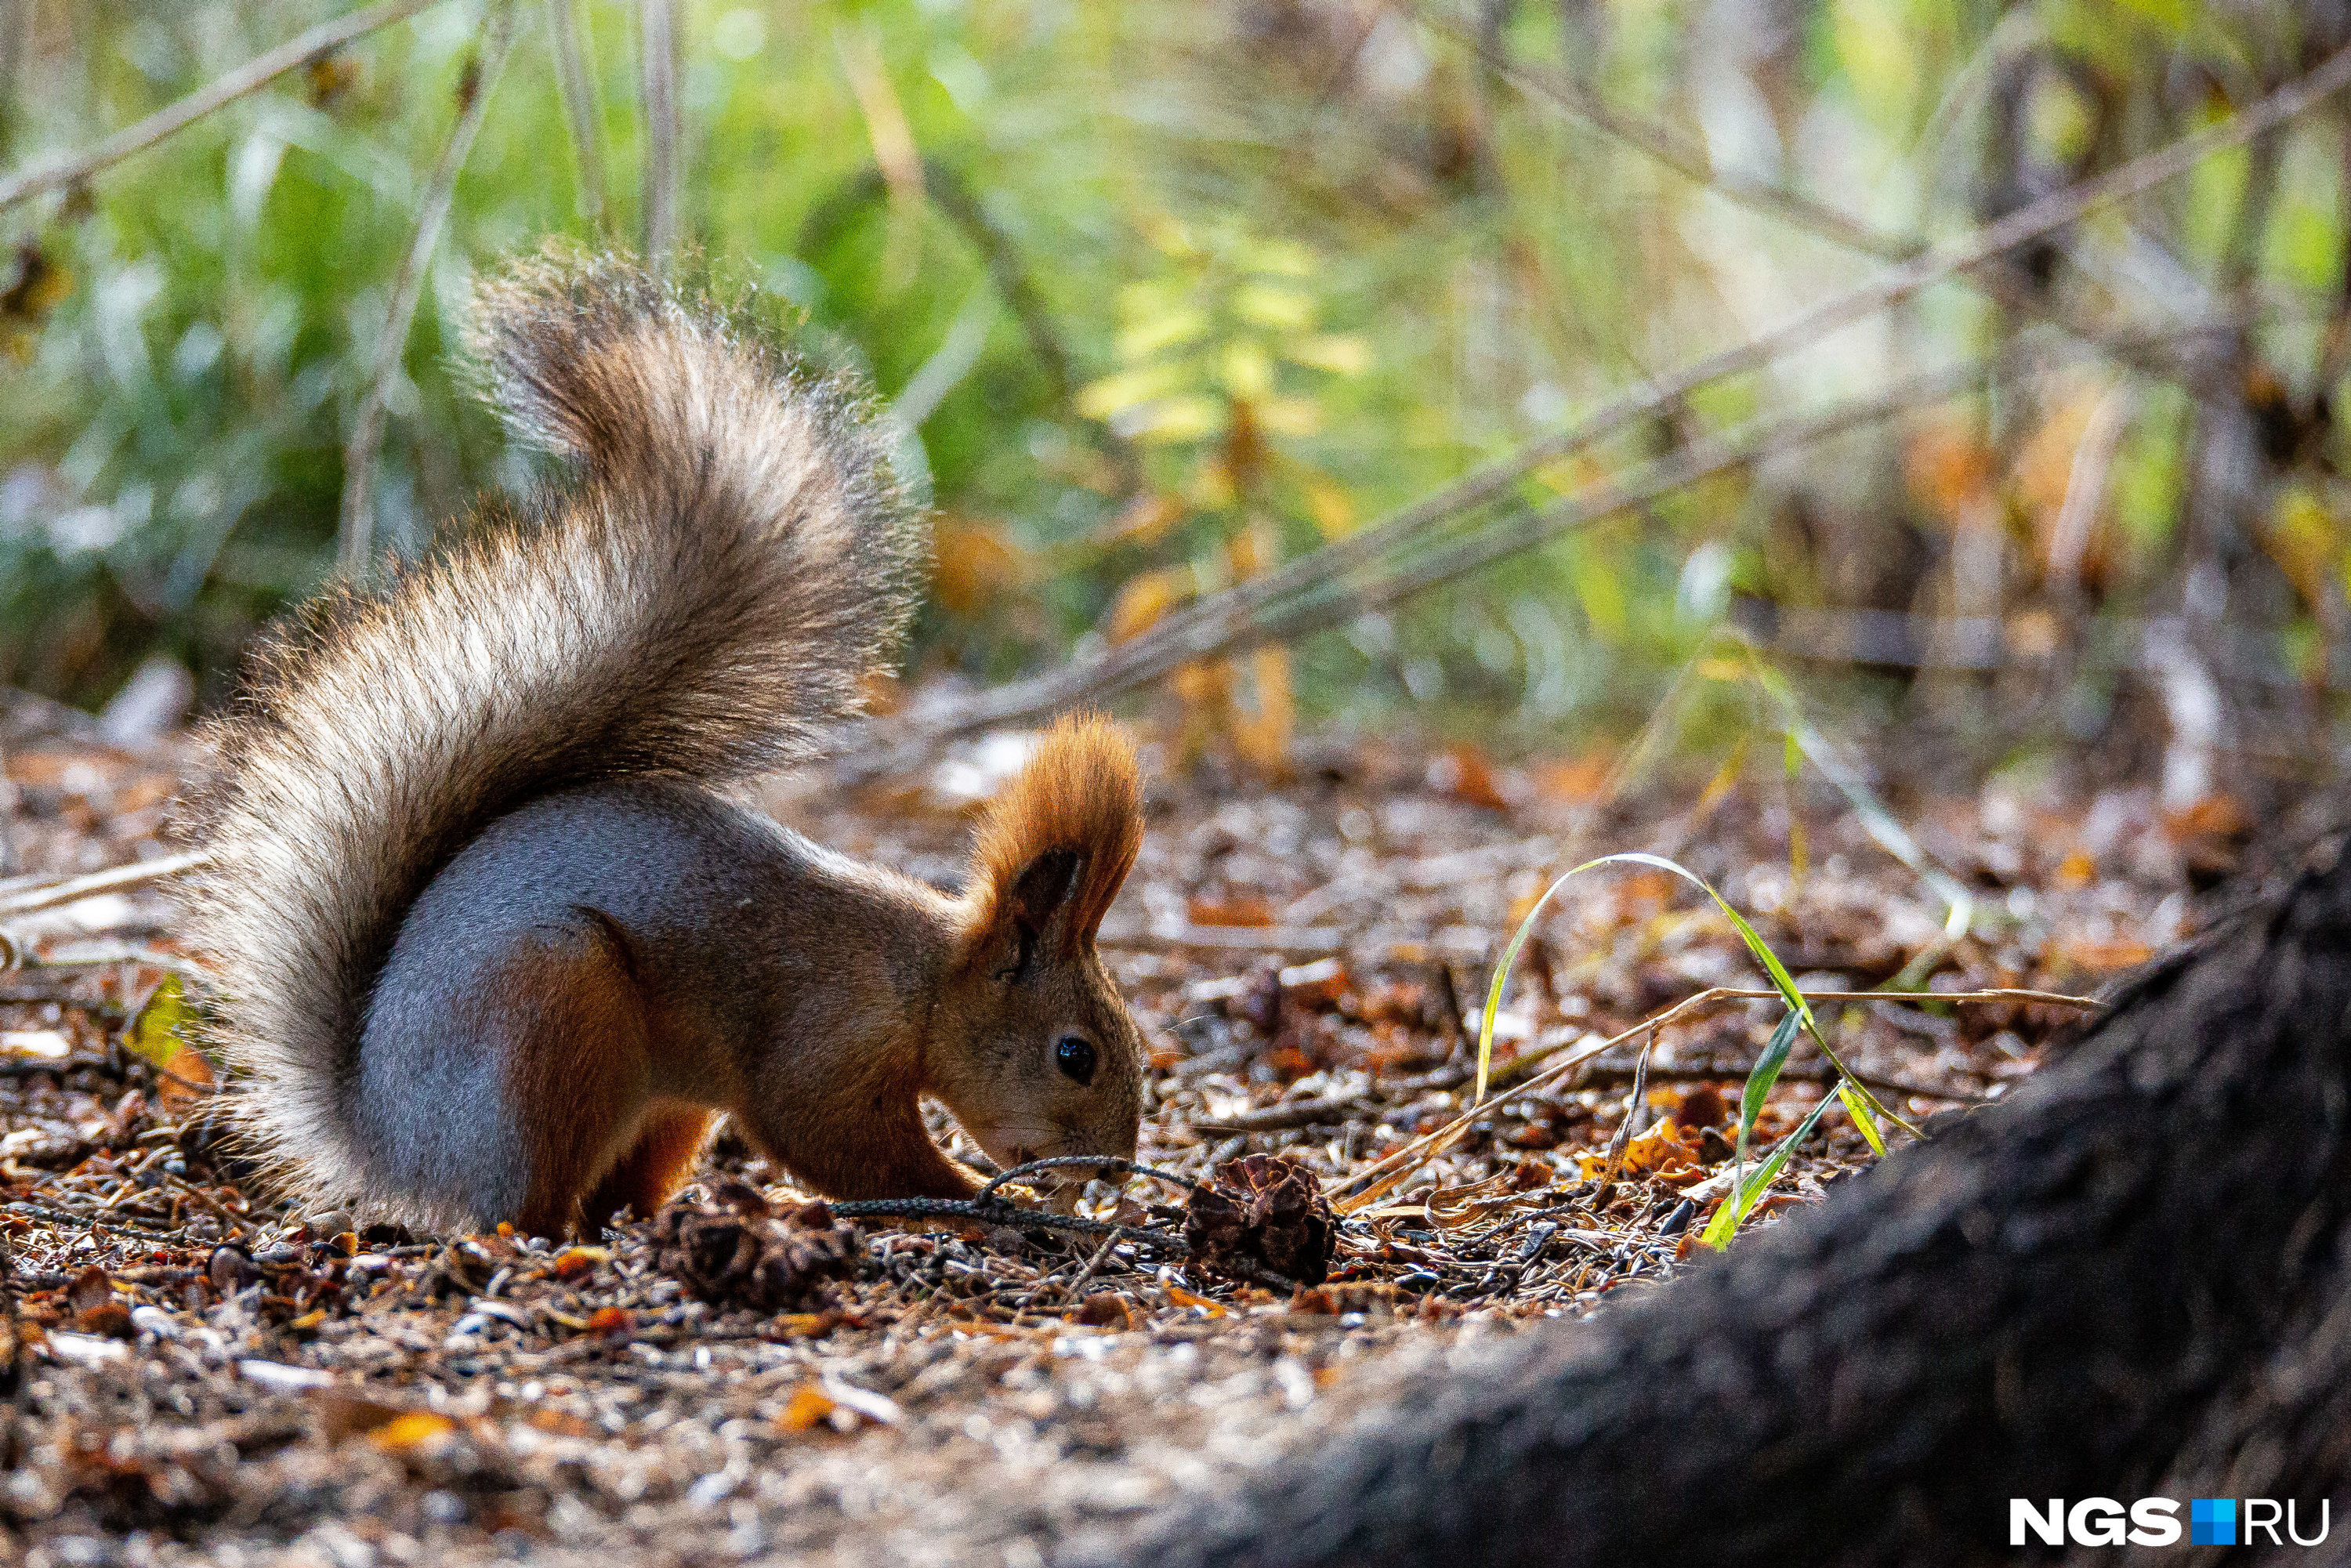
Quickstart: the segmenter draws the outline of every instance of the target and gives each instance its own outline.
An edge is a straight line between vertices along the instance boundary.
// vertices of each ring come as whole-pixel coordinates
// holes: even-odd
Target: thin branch
[[[1510,59],[1482,30],[1458,19],[1416,6],[1422,22],[1473,51],[1487,70],[1522,93],[1539,97],[1687,179],[1732,201],[1852,249],[1891,262],[1907,261],[1927,248],[1922,242],[1885,235],[1864,223],[1779,183],[1734,170],[1717,169],[1701,144],[1666,125],[1651,121],[1615,107],[1579,78],[1570,75],[1534,72]]]
[[[73,903],[82,899],[136,887],[209,864],[210,852],[195,851],[144,861],[68,879],[0,897],[0,917],[14,917]]]
[[[680,191],[680,113],[677,89],[679,37],[675,0],[642,0],[641,79],[645,149],[643,195],[646,256],[657,265],[664,261],[676,243]]]
[[[1588,446],[1679,402],[1709,383],[1769,364],[1939,282],[2180,174],[2213,152],[2261,135],[2351,84],[2351,48],[2346,48],[2304,78],[2228,120],[2089,181],[2074,184],[1926,252],[1859,287],[1803,311],[1780,327],[1698,361],[1646,391],[1620,395],[1565,431],[1538,441],[1453,483],[1389,518],[1175,616],[1103,658],[1105,664],[1142,657],[1147,642],[1199,642],[1211,628],[1252,615],[1263,605],[1340,570],[1351,569],[1463,509],[1496,498],[1537,466]]]
[[[594,89],[584,26],[575,0],[547,0],[550,47],[578,170],[577,207],[580,216],[592,227],[601,225],[606,201],[606,169],[601,120]]]
[[[1059,1298],[1065,1301],[1074,1301],[1107,1260],[1113,1249],[1127,1237],[1122,1226],[1113,1230],[1086,1262],[1073,1281],[1059,1287]],[[1040,1297],[1050,1280],[1040,1280],[1023,1300],[1015,1314],[1015,1321]]]
[[[375,361],[344,457],[345,478],[338,552],[339,570],[347,579],[362,575],[371,555],[374,516],[372,487],[375,461],[383,433],[386,392],[402,361],[406,341],[430,263],[453,204],[455,184],[483,120],[491,93],[518,29],[517,0],[496,0],[480,48],[460,86],[460,109],[419,212],[417,226],[395,279]]]
[[[80,152],[0,181],[0,211],[47,192],[71,187],[219,109],[260,89],[279,76],[326,57],[357,38],[415,15],[441,0],[385,0],[381,4],[322,24],[227,73],[204,87]]]
[[[1978,1103],[1985,1098],[1981,1090],[1940,1087],[1858,1069],[1851,1076],[1872,1090],[1905,1096],[1962,1103]],[[1718,1082],[1744,1080],[1751,1071],[1751,1064],[1732,1064],[1663,1067],[1650,1064],[1646,1074],[1651,1082]],[[1844,1077],[1824,1063],[1812,1065],[1783,1068],[1776,1077],[1775,1083],[1802,1082],[1834,1090]],[[1630,1082],[1635,1069],[1593,1065],[1580,1082],[1583,1086]]]
[[[1550,1051],[1522,1054],[1505,1068],[1521,1071],[1538,1061],[1549,1062],[1541,1072],[1506,1092],[1510,1095],[1530,1094],[1552,1085],[1580,1066],[1619,1046],[1685,1016],[1732,999],[1778,998],[1779,991],[1750,988],[1716,987],[1697,993],[1603,1040],[1579,1042]],[[1329,1195],[1343,1214],[1357,1212],[1395,1188],[1416,1170],[1448,1149],[1479,1117],[1491,1116],[1496,1100],[1505,1097],[1498,1070],[1494,1093],[1444,1125],[1406,1145],[1332,1188]],[[1806,999],[1956,1002],[1980,1000],[2022,1001],[2093,1010],[2104,1005],[2092,998],[2034,991],[1999,988],[1968,993],[1804,992]]]
[[[1375,1082],[1366,1091],[1282,1103],[1188,1124],[1194,1132],[1215,1134],[1250,1134],[1340,1123],[1377,1113],[1367,1096],[1375,1092],[1394,1092],[1405,1085]],[[1952,993],[1829,990],[1803,992],[1806,1001],[1937,1003],[2012,1002],[2092,1011],[2102,1005],[2095,998],[2038,990],[1996,988]],[[1527,1093],[1527,1088],[1500,1089],[1502,1072],[1520,1076],[1575,1043],[1564,1041],[1513,1057],[1498,1068],[1496,1091],[1482,1103],[1489,1114],[1497,1102]],[[1647,1069],[1651,1078],[1701,1082],[1745,1078],[1751,1065]],[[1937,1089],[1859,1071],[1855,1076],[1873,1087],[1954,1100],[1968,1097],[1964,1092]],[[1735,999],[1780,999],[1777,989],[1719,987],[1692,1000],[1712,1003]],[[1413,1091],[1452,1087],[1469,1080],[1466,1067],[1457,1073],[1446,1069],[1410,1081]],[[1824,1082],[1833,1087],[1839,1079],[1824,1063],[1808,1077],[1803,1070],[1782,1070],[1780,1080]],[[1593,1069],[1593,1077],[1631,1078],[1634,1070]],[[1622,1041],[1649,1027],[1645,1024],[1610,1042]],[[1578,1062],[1589,1061],[1593,1053],[1579,1051]]]
[[[1777,328],[1697,361],[1649,388],[1619,395],[1571,427],[1479,468],[1366,528],[1174,613],[1134,640],[1044,676],[1000,688],[948,714],[926,716],[900,732],[905,751],[920,751],[945,740],[1121,693],[1188,662],[1270,640],[1271,606],[1362,569],[1468,511],[1507,496],[1520,480],[1540,465],[1592,444],[1679,402],[1707,384],[1771,364],[1924,289],[2183,173],[2210,154],[2272,131],[2351,85],[2351,48],[2345,48],[2300,80],[2224,120],[2101,175],[2061,190],[1892,268],[1865,285],[1814,306]],[[1621,493],[1633,505],[1673,486],[1652,481]],[[1865,423],[1866,411],[1848,405],[1834,422],[1839,430]],[[1689,468],[1693,479],[1746,459],[1732,455]],[[1535,539],[1575,524],[1554,522]],[[1419,582],[1424,587],[1458,572],[1449,571]],[[1472,546],[1477,564],[1494,557]],[[1283,622],[1288,635],[1301,618]]]
[[[1612,105],[1587,84],[1570,76],[1533,71],[1511,60],[1489,41],[1452,18],[1423,13],[1425,22],[1476,51],[1483,67],[1522,94],[1541,99],[1698,185],[1750,210],[1854,251],[1888,262],[1907,263],[1927,255],[1930,245],[1916,235],[1888,234],[1777,182],[1715,165],[1701,145],[1668,126],[1636,116]],[[2124,337],[2043,291],[2026,287],[2008,270],[1988,269],[1959,274],[1960,279],[2007,308],[2044,320],[2143,374],[2198,390],[2199,366],[2155,350],[2147,340]]]
[[[986,693],[871,753],[852,753],[836,763],[836,769],[853,777],[902,769],[938,740],[1056,711],[1075,703],[1106,701],[1203,657],[1224,656],[1348,621],[1365,611],[1411,596],[1552,538],[1633,513],[1697,481],[1883,421],[1911,408],[1962,393],[1980,382],[1986,366],[1980,361],[1969,361],[1806,415],[1765,415],[1721,436],[1706,437],[1547,507],[1527,510],[1479,528],[1369,583],[1352,586],[1356,561],[1329,562],[1330,546],[1300,559],[1326,565],[1284,600],[1193,624],[1188,635],[1160,637],[1154,630],[1091,662]],[[1228,589],[1211,603],[1227,604],[1238,591]]]

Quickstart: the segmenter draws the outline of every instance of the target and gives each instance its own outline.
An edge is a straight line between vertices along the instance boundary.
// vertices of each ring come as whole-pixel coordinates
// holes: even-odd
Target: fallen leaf
[[[362,1396],[337,1392],[323,1396],[316,1406],[322,1434],[329,1443],[337,1443],[353,1436],[376,1432],[405,1414],[401,1407]]]
[[[2073,940],[2063,943],[2060,949],[2063,957],[2078,968],[2095,972],[2111,972],[2133,968],[2150,961],[2154,950],[2147,944],[2128,938],[2105,941]]]
[[[1425,776],[1431,790],[1481,809],[1507,811],[1510,804],[1500,792],[1491,766],[1476,749],[1456,746],[1430,761]]]
[[[1132,1329],[1135,1322],[1134,1310],[1127,1297],[1116,1291],[1100,1291],[1088,1295],[1073,1315],[1076,1322],[1085,1325],[1103,1328]]]
[[[130,1309],[119,1301],[110,1301],[78,1312],[75,1328],[83,1333],[126,1341],[135,1339],[137,1334]]]
[[[166,1107],[183,1108],[208,1099],[216,1087],[216,1081],[209,1061],[193,1047],[182,1043],[162,1066],[164,1075],[159,1092],[160,1102]]]
[[[552,1271],[557,1278],[569,1281],[588,1274],[599,1264],[610,1260],[611,1254],[608,1248],[598,1246],[574,1246],[564,1249],[553,1260]]]
[[[1721,1125],[1729,1119],[1729,1107],[1718,1086],[1710,1082],[1700,1082],[1678,1089],[1670,1087],[1651,1092],[1650,1103],[1658,1109],[1671,1113],[1671,1120],[1692,1134],[1703,1128]]]
[[[113,1285],[105,1269],[94,1264],[80,1270],[67,1286],[67,1303],[79,1315],[112,1302],[114,1298]]]
[[[1265,899],[1253,896],[1234,896],[1222,899],[1193,898],[1186,904],[1186,917],[1191,925],[1223,927],[1268,927],[1276,924],[1274,914]]]
[[[433,1412],[411,1411],[398,1415],[368,1433],[368,1439],[373,1446],[387,1453],[407,1453],[439,1446],[454,1433],[455,1424],[448,1417]]]
[[[1605,789],[1614,765],[1612,757],[1595,754],[1583,758],[1541,764],[1532,770],[1537,786],[1545,796],[1570,804],[1586,804],[1599,800]]]
[[[785,1410],[777,1419],[777,1425],[787,1432],[806,1432],[825,1420],[837,1407],[836,1403],[813,1384],[802,1384],[794,1393]]]
[[[124,1033],[124,1047],[154,1065],[168,1067],[186,1047],[183,1031],[192,1014],[178,976],[166,977],[155,988]],[[212,1081],[208,1066],[203,1081],[208,1085]]]
[[[1334,1315],[1353,1313],[1392,1315],[1403,1291],[1391,1281],[1352,1281],[1343,1283],[1327,1284],[1300,1291],[1293,1299],[1290,1309],[1297,1312]]]
[[[587,1332],[611,1337],[621,1337],[630,1335],[634,1330],[634,1316],[628,1309],[616,1306],[605,1306],[593,1312],[586,1322]]]
[[[1671,1117],[1662,1119],[1646,1131],[1631,1138],[1625,1145],[1620,1176],[1637,1178],[1696,1167],[1701,1142],[1696,1134],[1686,1131]],[[1605,1151],[1576,1156],[1583,1178],[1595,1179],[1605,1174],[1608,1165]]]
[[[1220,1317],[1227,1314],[1228,1310],[1223,1304],[1170,1283],[1165,1287],[1170,1298],[1179,1305],[1200,1310],[1208,1317]]]

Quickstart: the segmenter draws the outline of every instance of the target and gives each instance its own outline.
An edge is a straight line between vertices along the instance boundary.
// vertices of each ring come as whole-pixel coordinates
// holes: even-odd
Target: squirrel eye
[[[1090,1084],[1095,1070],[1097,1058],[1094,1047],[1081,1037],[1069,1036],[1061,1039],[1055,1047],[1055,1063],[1063,1074],[1081,1085]]]

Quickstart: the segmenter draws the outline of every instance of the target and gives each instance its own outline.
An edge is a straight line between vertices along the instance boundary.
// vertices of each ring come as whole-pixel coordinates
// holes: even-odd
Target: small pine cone
[[[716,1305],[776,1312],[819,1308],[830,1302],[831,1281],[852,1277],[864,1252],[862,1235],[853,1227],[838,1223],[825,1203],[814,1202],[777,1211],[747,1184],[723,1183],[709,1204],[676,1202],[664,1207],[655,1218],[653,1232],[659,1268],[678,1279],[695,1295]]]
[[[1312,1173],[1300,1164],[1277,1155],[1249,1155],[1219,1166],[1210,1185],[1195,1194],[1187,1207],[1184,1233],[1194,1260],[1207,1270],[1246,1281],[1257,1270],[1269,1270],[1303,1286],[1320,1285],[1327,1276],[1337,1237],[1336,1218]]]

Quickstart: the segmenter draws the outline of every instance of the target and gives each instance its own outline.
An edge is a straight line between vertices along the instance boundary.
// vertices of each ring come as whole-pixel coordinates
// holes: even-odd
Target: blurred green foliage
[[[939,507],[940,579],[917,658],[998,678],[1349,530],[1645,378],[1760,329],[1882,265],[1726,201],[1482,70],[1479,42],[1531,72],[1571,71],[1612,102],[1695,136],[1719,170],[1782,183],[1891,234],[1950,234],[2210,121],[2351,39],[2345,5],[2206,4],[2204,0],[1205,0],[1100,6],[1066,0],[695,0],[684,7],[685,223],[699,248],[798,307],[807,352],[859,369],[903,411],[902,463]],[[347,436],[392,278],[482,25],[481,0],[448,0],[99,175],[88,189],[8,211],[0,286],[0,678],[93,704],[160,650],[219,691],[253,627],[326,577]],[[2075,447],[2037,435],[2081,416],[2117,379],[2098,368],[1706,486],[1301,648],[1298,698],[1313,710],[1364,714],[1400,699],[1602,727],[1645,711],[1738,590],[1776,602],[1914,612],[2032,608]],[[2083,232],[2074,253],[2032,274],[2105,319],[2141,325],[2248,312],[2248,356],[2310,438],[2273,479],[2291,549],[2257,528],[2248,549],[2291,563],[2275,625],[2291,648],[2331,645],[2345,559],[2329,398],[2341,376],[2346,120],[2338,108],[2230,156]],[[391,397],[377,537],[412,553],[462,522],[472,493],[528,477],[449,361],[471,271],[554,233],[589,238],[540,0],[525,0],[529,26],[491,103]],[[27,21],[4,134],[11,167],[90,142],[340,8],[308,0],[7,0]],[[2014,320],[1955,283],[1529,481],[1537,502],[1701,428],[1778,404],[1854,392],[1985,343]],[[2174,386],[2136,388],[2083,574],[2105,606],[2158,605],[2180,570],[2196,418]],[[611,193],[607,235],[627,244],[641,210],[634,6],[582,4]],[[1966,530],[1989,528],[1994,582],[1959,581]]]

